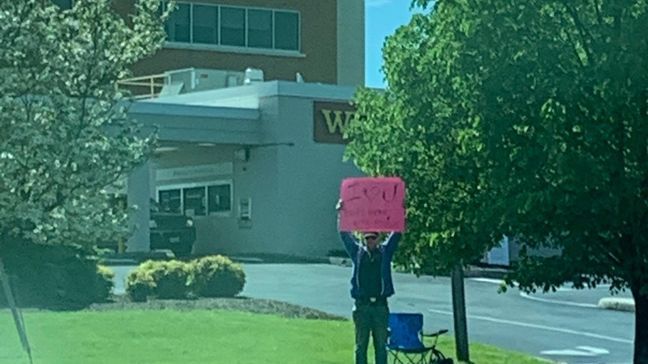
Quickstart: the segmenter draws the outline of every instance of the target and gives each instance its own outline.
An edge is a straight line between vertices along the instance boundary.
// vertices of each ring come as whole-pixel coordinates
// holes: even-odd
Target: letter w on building
[[[321,111],[325,119],[328,130],[330,134],[338,133],[343,134],[350,123],[352,121],[354,112],[352,111],[335,111],[323,109]]]

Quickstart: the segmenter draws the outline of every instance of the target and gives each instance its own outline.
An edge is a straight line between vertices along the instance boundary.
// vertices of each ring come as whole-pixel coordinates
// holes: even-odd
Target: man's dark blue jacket
[[[394,294],[394,290],[391,271],[391,262],[402,234],[398,232],[391,232],[385,242],[379,244],[378,247],[382,255],[381,266],[381,292],[380,296],[387,298]],[[353,263],[353,273],[351,281],[351,296],[355,299],[367,298],[359,284],[360,280],[360,263],[363,255],[368,254],[366,246],[358,242],[350,232],[341,231],[340,234],[346,250]]]

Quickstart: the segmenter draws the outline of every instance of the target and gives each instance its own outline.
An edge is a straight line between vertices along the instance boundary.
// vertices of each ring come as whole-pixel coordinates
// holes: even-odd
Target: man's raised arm
[[[393,255],[396,250],[398,246],[398,244],[402,236],[402,232],[391,232],[386,241],[384,244],[385,246],[385,250],[390,256]]]
[[[336,206],[337,214],[338,212],[337,222],[337,226],[340,233],[341,240],[342,240],[346,251],[350,258],[355,259],[357,255],[359,247],[359,242],[355,238],[352,233],[348,231],[344,231],[340,230],[340,218],[339,213],[342,208],[342,202],[343,201],[339,200]]]

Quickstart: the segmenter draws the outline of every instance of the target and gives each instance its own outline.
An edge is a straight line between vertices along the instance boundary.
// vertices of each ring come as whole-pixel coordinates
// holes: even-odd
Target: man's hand
[[[336,210],[339,212],[343,207],[343,203],[342,199],[339,199],[336,205]]]

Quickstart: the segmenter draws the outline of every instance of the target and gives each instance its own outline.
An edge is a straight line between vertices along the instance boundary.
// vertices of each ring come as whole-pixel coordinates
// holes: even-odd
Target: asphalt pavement
[[[541,357],[554,361],[572,364],[630,364],[632,360],[634,317],[632,313],[606,310],[596,307],[599,298],[610,296],[606,287],[587,291],[577,291],[565,288],[548,295],[524,295],[516,289],[510,289],[505,294],[497,294],[498,280],[471,278],[465,282],[469,337],[470,341],[484,343]],[[243,294],[249,297],[273,299],[311,307],[349,318],[353,304],[349,294],[351,268],[322,264],[246,264],[244,268],[247,276],[247,282]],[[417,277],[408,274],[394,273],[396,294],[390,301],[391,312],[422,312],[425,316],[425,331],[435,331],[442,328],[453,329],[450,282],[448,278]],[[133,267],[112,267],[116,273],[116,293],[123,293],[123,277]]]

